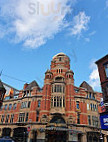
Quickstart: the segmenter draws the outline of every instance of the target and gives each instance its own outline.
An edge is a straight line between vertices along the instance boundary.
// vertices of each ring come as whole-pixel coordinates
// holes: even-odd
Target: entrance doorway
[[[101,142],[100,137],[100,133],[96,132],[88,132],[87,135],[87,142]],[[104,137],[104,135],[101,136]]]
[[[65,131],[46,131],[46,142],[66,142],[67,138],[67,132]]]
[[[10,136],[11,132],[11,128],[3,128],[2,135],[2,137],[7,136],[11,137]]]
[[[14,129],[13,137],[15,141],[16,142],[26,142],[27,140],[28,135],[27,130],[27,128],[23,127],[19,127]]]
[[[67,136],[68,136],[67,128],[66,123],[64,119],[61,114],[54,114],[53,118],[50,120],[49,126],[47,126],[46,135],[46,142],[66,142],[68,138]]]

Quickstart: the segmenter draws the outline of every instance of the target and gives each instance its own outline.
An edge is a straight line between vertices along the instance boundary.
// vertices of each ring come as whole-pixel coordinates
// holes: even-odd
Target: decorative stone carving
[[[48,118],[47,115],[43,115],[41,119],[42,124],[43,123],[47,123],[48,122]]]
[[[73,117],[70,115],[67,121],[68,124],[73,124]]]
[[[67,123],[70,124],[75,124],[75,118],[71,115],[70,115],[67,120]]]

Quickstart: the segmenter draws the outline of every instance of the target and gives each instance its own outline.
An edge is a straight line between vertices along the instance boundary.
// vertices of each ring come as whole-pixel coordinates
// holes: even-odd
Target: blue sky
[[[59,52],[63,52],[69,56],[71,60],[71,68],[74,72],[75,85],[78,86],[85,80],[93,86],[95,90],[100,91],[100,85],[98,73],[97,69],[94,63],[96,60],[108,54],[108,1],[106,0],[58,0],[37,0],[39,1],[33,0],[5,0],[7,1],[0,0],[0,62],[0,70],[4,69],[1,77],[2,81],[15,87],[18,89],[22,89],[24,82],[18,81],[3,75],[7,75],[29,83],[35,79],[42,88],[44,81],[44,74],[46,70],[50,68],[50,64],[53,56]],[[48,10],[49,5],[49,13],[45,14]],[[55,14],[54,10],[58,9]],[[38,4],[38,9],[36,8]]]

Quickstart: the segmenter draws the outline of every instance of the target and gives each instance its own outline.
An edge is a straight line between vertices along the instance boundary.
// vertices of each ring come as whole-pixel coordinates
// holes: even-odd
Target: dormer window
[[[75,89],[75,92],[78,93],[79,91],[79,89]]]

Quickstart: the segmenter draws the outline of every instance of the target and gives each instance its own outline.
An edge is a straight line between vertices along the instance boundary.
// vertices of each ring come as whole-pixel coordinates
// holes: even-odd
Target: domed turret
[[[68,56],[63,53],[59,53],[53,57],[51,64],[51,69],[56,68],[61,68],[59,67],[64,68],[65,68],[69,69],[70,67],[70,60]]]
[[[52,72],[49,70],[47,70],[45,74],[45,79],[51,79],[52,77]]]
[[[74,72],[72,70],[68,70],[66,73],[66,78],[69,79],[73,79]]]

